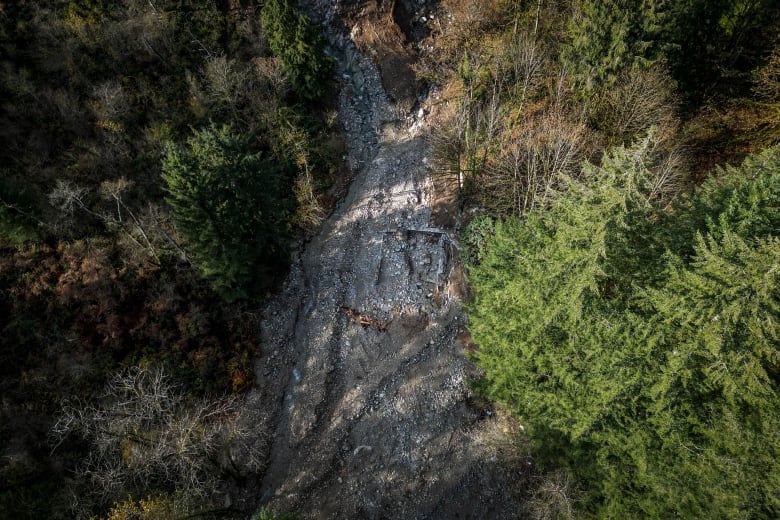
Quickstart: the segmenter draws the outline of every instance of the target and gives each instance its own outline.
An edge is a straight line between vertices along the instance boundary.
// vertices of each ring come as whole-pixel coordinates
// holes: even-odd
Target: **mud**
[[[414,78],[388,77],[387,54],[369,50],[369,41],[359,36],[386,12],[384,33],[408,35],[396,20],[400,8],[392,1],[350,2],[348,17],[335,1],[310,3],[313,15],[328,27],[329,53],[337,60],[341,84],[339,111],[354,179],[346,196],[311,239],[299,247],[285,285],[264,309],[262,335],[264,354],[256,364],[257,383],[249,400],[270,419],[257,424],[258,435],[270,438],[268,461],[260,491],[260,506],[296,514],[299,518],[515,518],[519,509],[514,497],[521,474],[508,470],[497,438],[507,437],[507,430],[484,405],[477,406],[467,383],[477,372],[464,355],[465,325],[460,298],[462,278],[454,268],[457,245],[452,229],[436,227],[432,215],[431,151],[427,115],[430,104]],[[399,47],[410,68],[415,55],[412,42],[404,40]],[[415,11],[426,6],[408,1],[403,9]],[[387,94],[386,85],[395,85],[393,96]]]

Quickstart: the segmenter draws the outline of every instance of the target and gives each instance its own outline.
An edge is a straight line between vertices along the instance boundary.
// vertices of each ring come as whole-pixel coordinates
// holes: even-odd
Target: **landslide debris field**
[[[453,229],[435,227],[432,212],[431,148],[428,138],[434,94],[423,94],[411,71],[416,41],[428,35],[419,17],[429,17],[434,6],[421,1],[389,2],[374,0],[353,3],[321,1],[309,6],[313,17],[324,24],[340,77],[339,114],[348,148],[347,160],[354,176],[347,194],[311,239],[300,245],[287,280],[263,311],[263,354],[256,366],[257,384],[250,397],[258,415],[257,433],[267,441],[268,459],[260,491],[260,505],[275,511],[291,512],[302,518],[513,518],[519,509],[515,499],[523,478],[506,462],[509,427],[483,406],[476,406],[467,382],[476,373],[464,354],[464,322],[459,295],[462,289],[453,274],[456,246]]]

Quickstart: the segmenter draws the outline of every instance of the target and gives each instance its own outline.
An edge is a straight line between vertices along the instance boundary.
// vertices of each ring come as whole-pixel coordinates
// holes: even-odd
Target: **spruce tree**
[[[302,98],[308,100],[316,100],[324,95],[327,81],[333,67],[333,61],[324,53],[325,41],[317,28],[308,17],[299,12],[295,0],[267,0],[262,11],[263,26],[272,52],[279,57],[290,80],[293,91]]]
[[[169,145],[162,167],[170,206],[178,229],[189,241],[189,245],[202,276],[209,281],[216,292],[229,301],[248,296],[251,283],[268,279],[274,271],[287,263],[289,197],[283,171],[272,161],[250,151],[248,140],[232,134],[227,127],[209,127],[198,132],[183,146]]]

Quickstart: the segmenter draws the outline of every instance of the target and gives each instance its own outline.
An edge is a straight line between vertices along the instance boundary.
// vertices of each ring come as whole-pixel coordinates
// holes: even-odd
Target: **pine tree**
[[[231,134],[227,127],[212,127],[200,131],[188,141],[186,147],[170,145],[163,161],[163,178],[166,182],[169,201],[178,230],[189,240],[189,246],[203,277],[210,281],[214,289],[228,301],[247,296],[251,281],[262,281],[287,262],[287,226],[289,205],[283,172],[274,162],[257,154],[250,153],[247,140]]]

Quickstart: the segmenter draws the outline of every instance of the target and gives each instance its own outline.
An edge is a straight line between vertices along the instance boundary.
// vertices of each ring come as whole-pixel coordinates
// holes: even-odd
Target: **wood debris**
[[[361,325],[365,328],[370,327],[380,331],[386,331],[388,326],[393,320],[383,321],[379,320],[367,314],[358,311],[350,307],[343,306],[345,307],[341,307],[342,312],[352,321]]]

